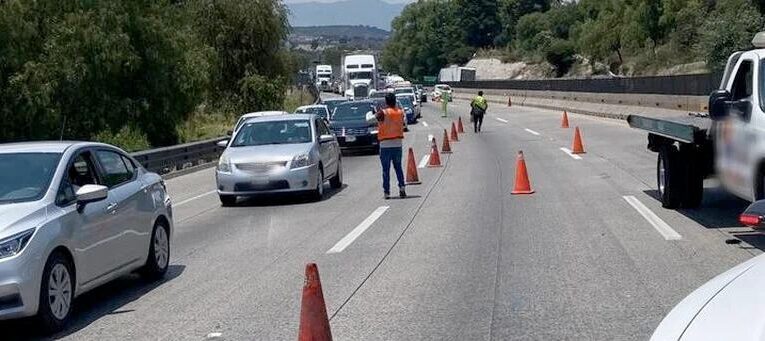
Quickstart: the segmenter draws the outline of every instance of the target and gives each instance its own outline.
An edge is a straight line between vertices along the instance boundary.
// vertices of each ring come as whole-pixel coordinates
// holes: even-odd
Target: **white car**
[[[242,125],[247,119],[258,117],[273,116],[286,115],[290,113],[283,111],[261,111],[259,112],[253,112],[242,115],[238,120],[233,130],[229,131],[229,135],[233,135]]]
[[[449,98],[449,102],[453,100],[453,91],[449,85],[443,84],[439,84],[434,87],[434,91],[432,92],[431,96],[434,100],[439,99],[441,98],[443,93],[447,93]]]
[[[329,120],[330,113],[327,105],[321,104],[316,105],[309,105],[298,107],[295,111],[296,114],[313,114],[317,115],[326,120]]]
[[[752,341],[765,339],[765,289],[765,255],[760,255],[738,265],[714,278],[697,289],[675,306],[659,325],[651,337],[651,341],[680,340],[725,340]],[[762,228],[765,220],[765,201],[756,201],[739,218],[743,224]]]

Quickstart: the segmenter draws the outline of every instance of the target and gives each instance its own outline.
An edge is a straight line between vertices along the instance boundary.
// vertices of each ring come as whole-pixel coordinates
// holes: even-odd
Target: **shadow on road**
[[[45,336],[40,334],[34,319],[30,318],[0,322],[0,340],[45,340],[62,338],[81,330],[100,318],[108,315],[128,313],[136,313],[131,309],[120,309],[127,304],[138,299],[158,287],[180,276],[185,270],[185,265],[170,265],[167,274],[161,281],[147,281],[137,274],[126,275],[82,295],[76,299],[70,322],[65,330],[52,336]]]
[[[240,201],[233,207],[257,207],[282,206],[308,204],[316,202],[316,200],[306,193],[281,193],[277,194],[273,194],[253,196],[240,199]],[[324,195],[321,201],[329,200],[334,196],[340,193],[348,187],[348,185],[344,183],[340,189],[333,189],[325,184],[325,190]]]
[[[754,231],[738,222],[738,217],[747,207],[750,203],[731,194],[719,187],[706,187],[704,193],[704,197],[701,207],[694,209],[678,209],[677,212],[682,214],[708,229],[737,229],[733,231],[726,231],[733,237],[741,240],[758,249],[765,251],[765,234]],[[646,190],[645,193],[660,202],[658,190]],[[741,248],[747,248],[742,245]]]

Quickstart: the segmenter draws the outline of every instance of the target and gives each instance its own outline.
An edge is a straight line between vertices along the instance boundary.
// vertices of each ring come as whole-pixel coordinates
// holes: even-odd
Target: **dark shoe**
[[[407,196],[407,194],[404,188],[402,188],[399,190],[399,194],[400,198],[406,198]]]
[[[386,200],[390,199],[390,193],[384,193],[384,199]]]

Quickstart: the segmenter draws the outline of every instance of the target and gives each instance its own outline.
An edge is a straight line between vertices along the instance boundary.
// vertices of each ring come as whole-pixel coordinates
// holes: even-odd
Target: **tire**
[[[337,171],[335,175],[335,176],[330,179],[330,184],[331,188],[336,189],[337,189],[341,188],[343,183],[342,172],[342,159],[340,158],[339,157],[338,162]]]
[[[681,148],[681,152],[683,159],[683,164],[684,172],[683,177],[685,181],[683,195],[681,201],[681,207],[690,209],[697,208],[701,205],[703,198],[704,186],[703,182],[704,180],[703,167],[699,161],[695,150],[691,148]]]
[[[319,175],[317,181],[318,183],[316,189],[312,190],[311,192],[311,196],[313,200],[317,201],[321,201],[323,197],[324,193],[324,173],[322,168],[320,166],[319,171]]]
[[[75,285],[74,268],[69,259],[62,252],[54,252],[49,256],[45,265],[41,282],[38,312],[36,317],[41,327],[46,334],[54,333],[62,330],[67,324],[71,316]],[[54,282],[57,288],[51,287]],[[54,298],[50,298],[53,294]]]
[[[659,153],[657,161],[657,185],[663,208],[673,209],[678,208],[682,201],[682,196],[684,191],[681,162],[682,161],[678,151],[673,145],[668,145],[662,147]]]
[[[236,203],[237,197],[232,195],[219,195],[219,198],[221,202],[222,206],[227,207],[234,206]]]
[[[157,222],[154,226],[150,243],[148,257],[145,265],[140,269],[140,273],[147,279],[152,280],[158,280],[164,277],[168,269],[170,254],[170,240],[167,228],[163,223]]]

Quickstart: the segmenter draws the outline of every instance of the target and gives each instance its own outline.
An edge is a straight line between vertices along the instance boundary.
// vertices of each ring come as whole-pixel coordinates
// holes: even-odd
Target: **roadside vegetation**
[[[296,70],[294,58],[283,48],[289,29],[286,8],[280,0],[203,0],[171,1],[116,0],[104,1],[74,0],[6,0],[0,2],[0,142],[47,139],[72,139],[97,140],[116,144],[131,150],[170,145],[218,135],[229,129],[236,115],[245,112],[281,108]]]
[[[631,75],[654,74],[663,70],[701,64],[702,71],[717,71],[723,68],[728,55],[734,51],[748,48],[755,33],[763,29],[763,14],[765,10],[765,1],[759,0],[582,0],[578,1],[534,0],[438,0],[416,2],[407,6],[399,17],[394,20],[392,36],[382,53],[382,63],[387,70],[417,79],[430,75],[437,75],[440,68],[452,64],[463,64],[477,54],[497,56],[505,62],[521,61],[529,63],[547,63],[550,67],[550,76],[557,77],[565,76],[574,68],[585,66],[591,68],[594,74],[609,74]]]

